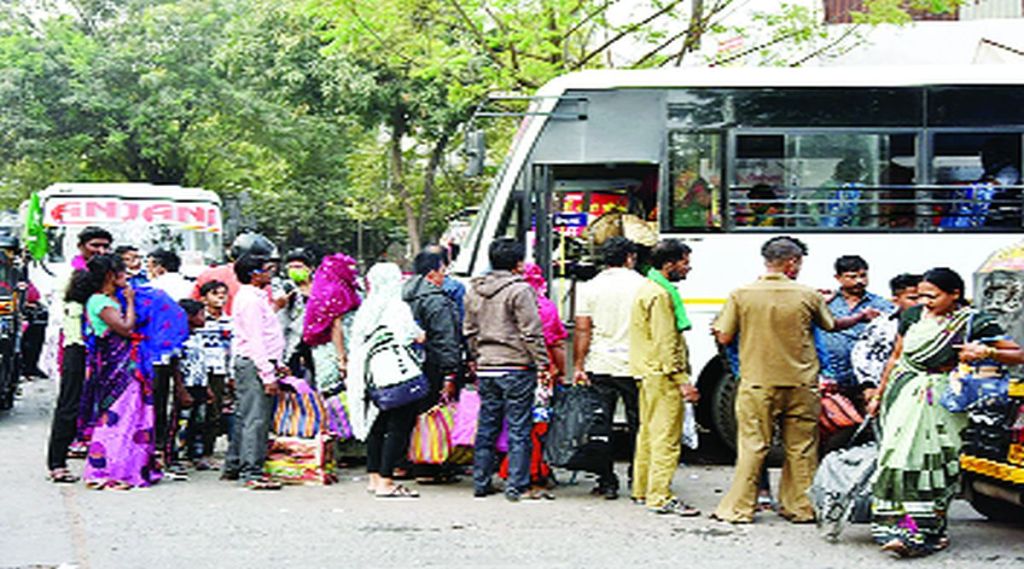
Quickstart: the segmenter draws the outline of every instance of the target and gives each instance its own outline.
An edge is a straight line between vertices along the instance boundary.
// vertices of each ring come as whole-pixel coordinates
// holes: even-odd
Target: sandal
[[[910,549],[904,542],[897,538],[894,538],[881,546],[881,550],[887,552],[892,553],[901,558],[905,558],[910,556]]]
[[[522,493],[522,498],[529,500],[547,500],[551,501],[556,499],[555,495],[542,489],[535,489],[530,490],[523,494]]]
[[[247,480],[244,485],[246,489],[257,491],[262,491],[267,490],[271,491],[276,490],[281,490],[282,486],[280,483],[268,478],[257,479]]]
[[[118,491],[127,491],[132,489],[134,487],[132,485],[122,481],[110,481],[104,486],[108,489]]]
[[[58,468],[51,471],[48,477],[48,480],[53,483],[77,483],[81,478],[73,474],[67,468]]]
[[[399,484],[392,487],[389,491],[382,493],[378,490],[375,494],[375,498],[418,498],[420,497],[419,493],[404,486],[404,485]]]
[[[107,480],[90,480],[86,482],[85,487],[90,490],[97,490],[95,491],[104,490],[107,486]]]
[[[759,511],[771,511],[775,509],[774,502],[770,494],[759,494],[757,498],[756,505],[756,509]]]

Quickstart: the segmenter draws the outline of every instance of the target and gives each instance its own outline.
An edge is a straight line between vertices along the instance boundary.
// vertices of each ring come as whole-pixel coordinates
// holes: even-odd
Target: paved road
[[[866,526],[850,528],[838,545],[820,540],[813,526],[794,526],[769,513],[752,525],[736,527],[707,520],[658,517],[624,499],[610,503],[588,496],[589,483],[557,489],[557,501],[511,504],[499,497],[472,499],[468,482],[446,487],[421,487],[422,499],[385,501],[365,495],[359,471],[345,471],[342,483],[329,487],[292,487],[278,493],[252,493],[218,481],[215,473],[201,473],[188,482],[171,482],[127,492],[93,492],[79,485],[57,486],[44,481],[43,456],[53,389],[48,381],[29,384],[14,411],[0,418],[0,567],[154,568],[209,567],[241,568],[280,567],[512,567],[734,567],[746,565],[831,568],[866,568],[892,563],[871,544]],[[1024,567],[1024,531],[984,522],[967,504],[958,503],[952,512],[952,548],[930,559],[911,562],[916,567]],[[727,466],[682,466],[676,474],[676,489],[706,512],[714,507],[731,474]]]

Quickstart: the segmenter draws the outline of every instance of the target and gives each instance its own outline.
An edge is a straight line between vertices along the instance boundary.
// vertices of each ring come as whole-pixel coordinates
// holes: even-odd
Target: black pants
[[[67,452],[77,433],[77,422],[85,373],[85,348],[81,345],[71,345],[64,348],[63,361],[58,398],[52,422],[48,450],[47,462],[50,470],[66,467]]]
[[[632,476],[632,465],[635,448],[636,435],[639,428],[639,389],[637,380],[626,377],[617,377],[601,374],[590,374],[591,383],[604,401],[607,417],[613,417],[617,402],[621,397],[625,411],[627,430],[627,445],[629,464],[629,476],[631,482]],[[610,456],[605,468],[595,474],[599,475],[598,485],[604,487],[609,486],[615,488],[619,486],[618,479],[614,472],[614,457]]]
[[[155,449],[166,457],[167,462],[171,462],[172,454],[172,447],[171,443],[172,429],[169,423],[169,408],[168,410],[170,388],[173,372],[178,362],[174,362],[169,365],[163,364],[154,366],[153,389],[155,422],[154,433]]]
[[[366,440],[367,452],[367,473],[376,473],[385,478],[392,478],[395,466],[406,457],[410,437],[417,415],[417,403],[412,403],[407,405],[386,411],[381,411],[375,420],[369,432]]]
[[[44,342],[46,323],[31,322],[26,329],[21,341],[22,356],[21,363],[21,371],[22,375],[27,377],[34,376],[46,376],[38,369],[38,363],[42,347]]]

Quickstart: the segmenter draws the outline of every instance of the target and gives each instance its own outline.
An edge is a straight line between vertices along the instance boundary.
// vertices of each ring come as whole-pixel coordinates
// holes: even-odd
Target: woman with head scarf
[[[350,324],[352,315],[362,302],[358,293],[356,261],[342,252],[325,257],[314,275],[305,312],[302,339],[311,349],[313,364],[313,378],[319,390],[327,395],[336,394],[343,389],[348,370],[347,343],[345,329]]]
[[[369,475],[368,491],[379,497],[418,497],[418,493],[394,482],[393,475],[396,464],[406,455],[410,434],[415,422],[419,406],[417,401],[386,410],[379,410],[370,399],[367,381],[366,365],[373,339],[385,328],[401,347],[424,341],[424,333],[417,324],[410,308],[402,299],[402,276],[399,267],[392,263],[379,263],[371,268],[367,275],[367,297],[353,319],[349,343],[351,370],[348,381],[348,392],[353,432],[356,437],[367,442],[367,471]]]

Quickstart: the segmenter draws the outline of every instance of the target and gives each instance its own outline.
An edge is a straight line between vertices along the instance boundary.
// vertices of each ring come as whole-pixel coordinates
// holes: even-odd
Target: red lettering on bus
[[[206,222],[206,209],[201,205],[194,206],[182,205],[177,205],[177,221],[186,225],[198,225],[205,228]]]
[[[142,215],[144,220],[151,223],[158,219],[165,222],[169,222],[174,220],[174,212],[172,206],[167,203],[159,203],[149,206],[144,210]]]
[[[98,201],[89,201],[85,203],[85,217],[91,219],[98,219],[114,221],[118,220],[118,201],[112,201],[100,202]]]

